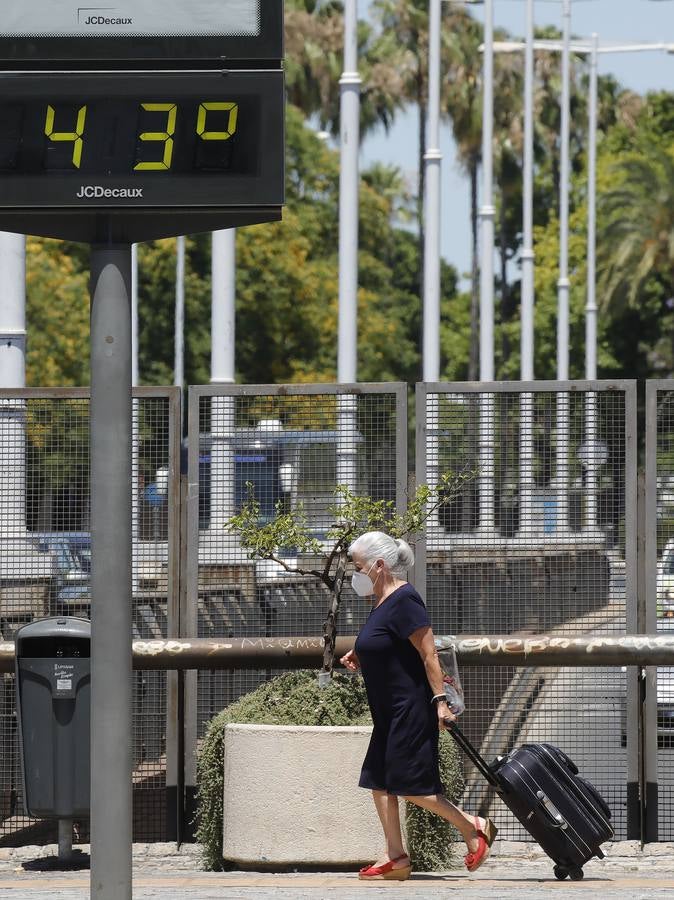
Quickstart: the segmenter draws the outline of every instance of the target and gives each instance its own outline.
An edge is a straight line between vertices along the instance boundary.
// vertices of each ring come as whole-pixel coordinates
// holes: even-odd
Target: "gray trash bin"
[[[70,819],[88,817],[90,809],[90,653],[91,633],[89,621],[70,617],[58,617],[34,622],[20,628],[16,635],[16,704],[19,728],[25,808],[29,815],[39,818]]]

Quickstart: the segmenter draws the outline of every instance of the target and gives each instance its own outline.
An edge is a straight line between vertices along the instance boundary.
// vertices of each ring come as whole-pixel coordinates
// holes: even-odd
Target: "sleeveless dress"
[[[409,583],[395,589],[379,606],[373,608],[356,641],[355,647],[364,680],[374,728],[359,780],[360,787],[384,791],[396,795],[433,795],[443,792],[438,763],[438,746],[439,732],[436,708],[430,702],[432,694],[421,657],[408,638],[418,628],[431,625],[426,608],[420,596]]]

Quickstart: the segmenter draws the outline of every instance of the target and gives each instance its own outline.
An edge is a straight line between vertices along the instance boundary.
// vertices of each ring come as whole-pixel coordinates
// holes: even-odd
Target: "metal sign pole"
[[[91,671],[92,683],[91,722],[91,897],[95,900],[132,900],[132,660],[130,642],[132,623],[131,597],[132,533],[131,499],[132,459],[131,344],[131,245],[92,245],[91,264],[91,453],[92,613]]]

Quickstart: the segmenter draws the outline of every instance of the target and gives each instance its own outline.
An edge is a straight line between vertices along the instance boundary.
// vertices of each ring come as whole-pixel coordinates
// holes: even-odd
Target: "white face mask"
[[[359,597],[366,597],[372,595],[374,591],[374,584],[372,580],[369,576],[369,573],[374,565],[374,562],[368,570],[368,573],[360,572],[357,571],[352,574],[351,584],[354,591]]]

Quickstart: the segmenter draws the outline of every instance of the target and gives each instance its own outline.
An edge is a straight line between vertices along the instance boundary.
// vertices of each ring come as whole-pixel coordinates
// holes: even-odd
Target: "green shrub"
[[[407,840],[407,847],[414,869],[427,872],[442,871],[456,867],[458,860],[454,846],[460,835],[448,822],[429,811],[410,803],[406,803],[405,829]],[[461,759],[455,742],[449,734],[443,732],[440,736],[439,751],[440,773],[446,796],[454,802],[460,801],[464,786],[464,782]]]
[[[223,867],[222,853],[223,751],[224,728],[229,723],[283,725],[372,725],[363,681],[360,677],[334,675],[328,687],[319,689],[314,671],[297,671],[278,676],[232,704],[211,720],[200,750],[197,767],[198,783],[197,808],[197,839],[204,847],[204,862],[207,868],[217,870]],[[455,862],[453,855],[453,831],[443,819],[407,803],[407,839],[413,865],[417,870],[432,871],[450,868]],[[447,735],[441,735],[440,766],[442,779],[449,797],[460,796],[463,786],[460,763],[454,743]]]

